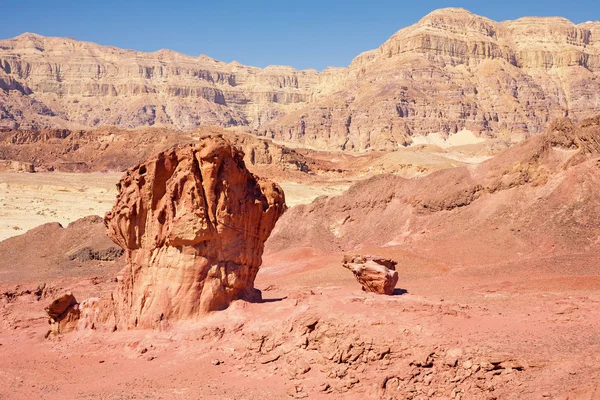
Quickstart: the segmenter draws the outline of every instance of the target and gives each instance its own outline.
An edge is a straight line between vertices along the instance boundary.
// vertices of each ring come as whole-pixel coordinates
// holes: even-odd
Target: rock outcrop
[[[31,163],[18,161],[6,160],[0,160],[0,172],[20,172],[31,173],[35,172],[35,166]]]
[[[116,204],[105,218],[109,237],[126,251],[128,263],[119,278],[118,286],[113,296],[117,327],[155,327],[168,320],[190,319],[210,311],[224,309],[235,299],[260,300],[260,292],[252,286],[260,265],[264,243],[278,219],[286,209],[283,191],[277,184],[254,177],[245,167],[242,153],[221,136],[208,136],[200,139],[198,144],[166,151],[128,171],[119,184],[119,192]]]
[[[321,72],[273,66],[263,69],[216,61],[206,56],[192,57],[165,50],[152,53],[143,53],[68,39],[26,34],[0,42],[0,129],[56,127],[80,128],[113,125],[124,127],[154,126],[190,130],[202,125],[241,126],[267,137],[335,150],[392,149],[411,142],[412,135],[436,132],[448,135],[466,128],[481,136],[520,138],[542,132],[549,120],[567,115],[579,121],[600,111],[600,22],[589,22],[576,25],[563,18],[522,18],[512,21],[496,22],[461,9],[449,8],[434,11],[415,24],[400,30],[378,48],[358,55],[347,68],[329,68]]]
[[[398,274],[395,269],[397,262],[389,259],[373,256],[362,256],[358,255],[352,256],[345,255],[343,261],[343,267],[352,271],[356,279],[362,286],[362,290],[379,294],[392,295],[398,280]]]

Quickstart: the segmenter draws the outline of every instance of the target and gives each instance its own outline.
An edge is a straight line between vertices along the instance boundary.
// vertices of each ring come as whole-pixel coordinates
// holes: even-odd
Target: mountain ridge
[[[62,128],[80,129],[111,125],[127,128],[154,126],[185,130],[208,125],[236,128],[281,141],[290,141],[325,149],[360,151],[371,149],[389,150],[412,143],[412,135],[438,132],[447,135],[466,128],[483,137],[504,137],[516,140],[541,132],[551,119],[568,115],[576,120],[592,116],[600,110],[600,22],[587,22],[576,25],[561,17],[526,17],[500,23],[455,7],[432,11],[413,25],[400,29],[378,48],[358,54],[347,67],[330,67],[322,71],[311,69],[299,70],[286,66],[251,67],[235,62],[225,63],[203,55],[196,57],[165,49],[149,52],[141,52],[70,39],[46,37],[29,33],[0,41],[0,127],[13,129]]]

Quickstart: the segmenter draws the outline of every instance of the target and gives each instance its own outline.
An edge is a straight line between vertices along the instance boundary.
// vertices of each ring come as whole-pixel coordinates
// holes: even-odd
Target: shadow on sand
[[[269,298],[267,299],[263,298],[260,303],[267,303],[278,302],[283,300],[287,298],[287,296],[283,296],[285,297],[275,298]]]
[[[394,296],[400,296],[408,293],[407,289],[395,288],[392,294]]]

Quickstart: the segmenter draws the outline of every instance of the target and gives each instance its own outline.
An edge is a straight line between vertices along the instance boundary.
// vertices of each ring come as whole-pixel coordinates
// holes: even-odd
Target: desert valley
[[[525,17],[500,23],[456,7],[433,11],[415,24],[401,29],[378,48],[358,55],[348,67],[302,70],[280,66],[259,68],[166,50],[148,53],[29,33],[0,41],[0,399],[539,399],[600,400],[600,22],[573,23],[560,17]]]

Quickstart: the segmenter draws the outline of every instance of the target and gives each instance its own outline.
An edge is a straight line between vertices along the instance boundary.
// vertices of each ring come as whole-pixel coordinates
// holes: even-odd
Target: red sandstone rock
[[[344,256],[343,266],[353,272],[355,277],[361,284],[364,291],[390,295],[393,294],[398,278],[398,274],[395,270],[396,262],[385,258],[369,256]]]
[[[75,297],[70,293],[66,293],[52,301],[49,306],[45,309],[50,318],[56,321],[60,319],[60,318],[68,309],[77,304]]]
[[[80,313],[77,301],[71,293],[67,293],[55,299],[45,310],[50,318],[49,319],[50,328],[46,336],[55,335],[62,333],[66,333],[75,330],[77,327]]]
[[[243,161],[244,154],[221,136],[209,136],[199,140],[199,144],[167,151],[128,171],[120,182],[117,203],[105,218],[109,237],[126,250],[128,264],[122,272],[114,297],[116,325],[127,327],[155,327],[168,319],[189,319],[207,312],[226,308],[234,299],[260,300],[260,292],[252,287],[260,265],[264,244],[278,219],[286,209],[283,191],[275,183],[258,179],[247,170]]]

